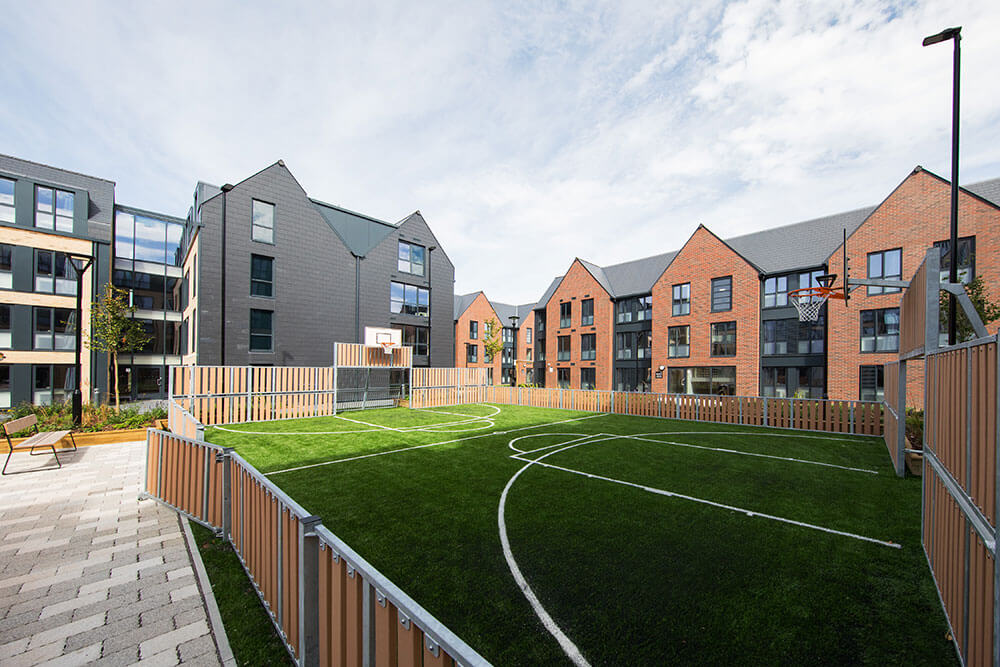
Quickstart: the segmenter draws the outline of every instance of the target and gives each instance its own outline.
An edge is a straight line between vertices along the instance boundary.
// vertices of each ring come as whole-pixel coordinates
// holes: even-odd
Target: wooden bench
[[[29,450],[30,455],[44,454],[44,452],[35,453],[35,448],[50,448],[58,467],[62,468],[56,453],[55,445],[69,434],[72,444],[72,451],[76,451],[77,447],[72,432],[68,430],[39,432],[37,422],[37,416],[33,414],[3,423],[3,430],[7,440],[9,451],[6,461],[0,474],[6,475],[6,469],[11,457],[15,451]],[[18,444],[14,444],[11,438],[13,434],[32,427],[35,429],[35,434]]]

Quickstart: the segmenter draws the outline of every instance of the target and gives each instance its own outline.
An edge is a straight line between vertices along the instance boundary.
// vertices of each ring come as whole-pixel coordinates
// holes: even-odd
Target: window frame
[[[5,194],[0,190],[0,223],[4,223],[15,224],[16,220],[16,180],[4,177],[0,177],[0,186],[4,183],[10,183],[10,189],[9,202],[5,201]]]
[[[691,310],[691,303],[690,282],[685,282],[672,285],[672,316],[685,316],[690,314]]]
[[[0,243],[0,290],[13,290],[13,272],[15,261],[14,244]]]
[[[737,321],[725,321],[723,322],[716,322],[710,323],[710,357],[735,357],[737,354]],[[725,346],[728,350],[729,342],[716,342],[716,327],[726,326],[731,324],[731,331],[732,337],[731,346],[732,352],[717,352],[717,346]],[[728,336],[730,332],[726,331],[719,336],[723,338]]]
[[[596,390],[596,368],[592,367],[580,368],[580,390]],[[585,376],[589,376],[589,381],[585,380]],[[589,384],[589,386],[585,386],[585,384]]]
[[[667,357],[671,359],[678,358],[689,358],[691,345],[690,342],[690,324],[671,326],[668,327],[668,336]],[[681,343],[674,340],[683,329],[684,335],[685,343]],[[675,353],[680,347],[684,348],[684,354]]]
[[[254,353],[274,353],[274,310],[250,308],[249,344],[249,352]],[[266,334],[262,329],[254,329],[254,313],[263,314],[267,314],[268,320],[268,330]],[[268,348],[254,347],[254,338],[261,339],[266,339],[270,344]]]
[[[480,347],[476,344],[466,343],[466,364],[474,364],[479,363],[478,348]]]
[[[899,351],[900,333],[900,307],[891,307],[890,308],[870,309],[861,310],[859,314],[859,351],[863,354],[885,354]],[[889,326],[886,322],[885,315],[891,311],[895,311],[895,324],[896,330],[895,334],[888,333]],[[865,322],[866,314],[871,314],[873,320],[871,324],[873,331],[872,336],[865,336]],[[880,349],[878,342],[883,339],[895,340],[895,346]],[[865,350],[865,340],[871,338],[873,349]]]
[[[884,398],[884,372],[885,366],[882,364],[863,364],[859,366],[859,400],[864,401],[882,401]],[[867,370],[869,373],[874,372],[875,385],[872,389],[873,393],[872,397],[866,399],[865,388],[865,375]],[[879,381],[881,375],[881,388],[882,386],[881,397],[879,390]]]
[[[560,302],[560,321],[559,328],[568,328],[572,326],[572,301]]]
[[[72,308],[65,308],[45,306],[32,306],[32,351],[54,351],[58,352],[75,351],[76,347],[75,342],[76,311]],[[39,328],[39,317],[40,313],[47,313],[48,327],[43,333]],[[56,313],[64,313],[66,317],[63,321],[64,327],[60,333],[57,328],[57,324],[61,321]],[[41,336],[47,338],[48,343],[39,346],[38,341]],[[57,341],[61,337],[62,347],[56,347]]]
[[[590,299],[585,299],[581,301],[581,326],[590,326],[594,324],[594,301],[591,297]],[[589,314],[587,313],[589,308]]]
[[[252,197],[251,212],[251,241],[275,246],[276,206],[274,203]],[[258,223],[256,213],[258,204],[268,207],[270,207],[270,226],[268,226]],[[269,230],[270,234],[270,239],[257,238],[257,229]]]
[[[958,278],[960,283],[967,284],[976,278],[976,235],[972,235],[958,238],[958,244],[960,251],[963,243],[967,242],[969,246],[968,252],[966,254],[969,260],[968,273],[964,278],[962,274],[963,269],[959,265],[958,272]],[[938,248],[941,252],[940,273],[942,282],[950,280],[950,239],[934,242],[933,247]],[[947,256],[949,264],[945,264],[946,255]]]
[[[557,336],[557,361],[570,361],[572,352],[571,337],[570,335],[564,335],[562,336]],[[565,351],[563,348],[565,342]]]
[[[866,258],[866,277],[869,279],[898,280],[902,280],[902,247],[897,247],[884,250],[867,253]],[[890,253],[898,253],[899,274],[886,275],[885,264],[886,255]],[[886,294],[900,293],[902,288],[891,287],[873,286],[869,285],[866,292],[868,296]],[[871,268],[872,259],[879,256],[880,268],[880,275],[872,275]]]
[[[13,304],[0,303],[0,349],[12,349],[12,316],[11,311]],[[6,313],[5,317],[2,313]]]
[[[596,360],[596,333],[585,333],[580,335],[580,344],[581,346],[580,359],[585,361],[588,360]],[[587,342],[590,342],[590,346],[588,350]]]
[[[250,290],[250,296],[258,298],[268,298],[275,299],[274,288],[274,257],[252,253],[251,255],[250,278],[251,283]],[[266,263],[269,268],[269,280],[254,277],[254,272],[257,260],[266,260]],[[255,285],[267,286],[268,294],[263,294],[255,293]]]
[[[774,276],[765,278],[762,305],[762,309],[777,308],[788,307],[788,275],[781,276]],[[769,283],[773,283],[774,289],[769,292]],[[772,296],[772,302],[769,306],[768,301],[769,294]]]
[[[562,367],[557,369],[557,387],[560,389],[571,389],[571,369],[567,367]]]
[[[711,291],[710,308],[711,312],[722,312],[731,311],[733,306],[733,277],[730,275],[711,279],[710,287]],[[728,303],[727,307],[717,307],[716,297],[723,292],[716,286],[722,284],[724,280],[727,285],[725,292]]]
[[[478,340],[478,320],[469,320],[469,340]]]
[[[77,280],[76,271],[73,267],[70,259],[64,252],[35,247],[34,252],[32,292],[42,294],[50,294],[66,296],[75,296],[77,292]],[[50,271],[47,275],[52,284],[50,289],[39,289],[38,282],[40,276],[39,263],[43,255],[49,255]],[[72,283],[72,288],[61,292],[58,288],[61,281],[65,287],[67,283]],[[63,272],[60,276],[57,272],[57,267],[61,258],[63,263]]]
[[[35,184],[33,228],[70,234],[74,233],[75,209],[75,192],[41,184]],[[51,210],[47,212],[40,209],[40,202],[39,193],[44,190],[51,192]],[[59,215],[60,208],[59,203],[60,194],[70,197],[70,213],[69,217]],[[51,226],[37,224],[42,216],[51,220]],[[65,223],[68,219],[68,229]],[[64,223],[61,227],[60,220]]]
[[[414,285],[397,281],[390,281],[390,314],[427,318],[429,321],[430,302],[429,289],[418,285]],[[394,286],[399,286],[402,294],[402,300],[398,300],[394,298],[393,293]],[[411,303],[407,298],[407,288],[410,288],[416,297],[416,301]],[[426,304],[420,304],[420,297],[422,293],[426,295]],[[406,312],[408,308],[413,308],[417,312]],[[396,303],[400,304],[397,309]]]
[[[399,240],[397,248],[397,270],[406,274],[422,277],[426,275],[426,247],[420,244],[407,241]],[[413,248],[419,248],[421,252],[422,258],[419,263],[420,269],[420,273],[412,270],[415,263],[413,259]],[[404,260],[403,255],[404,245],[406,249],[406,259]],[[404,261],[406,266],[404,268]]]

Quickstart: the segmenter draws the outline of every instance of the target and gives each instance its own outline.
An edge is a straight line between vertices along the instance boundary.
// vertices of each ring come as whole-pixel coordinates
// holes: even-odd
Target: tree
[[[500,354],[503,348],[503,343],[500,334],[502,327],[495,317],[485,322],[484,350],[487,362],[491,363],[497,354]]]
[[[132,352],[140,349],[153,338],[145,332],[141,323],[132,318],[135,308],[128,304],[128,292],[109,284],[102,298],[91,305],[91,338],[88,345],[94,350],[110,354],[112,359],[114,376],[115,408],[117,412],[120,408],[118,372],[118,354]]]
[[[1000,303],[992,301],[982,276],[977,276],[965,286],[965,290],[984,325],[988,325],[992,322],[1000,319]],[[956,302],[957,313],[956,320],[956,342],[962,342],[975,338],[975,332],[962,307]],[[943,330],[947,332],[948,322],[949,294],[941,291],[939,312]]]

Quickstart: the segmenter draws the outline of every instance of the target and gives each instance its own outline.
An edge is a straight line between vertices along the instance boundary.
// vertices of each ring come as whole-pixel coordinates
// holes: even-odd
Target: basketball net
[[[789,297],[798,312],[799,320],[803,322],[817,322],[820,311],[829,298],[829,294],[820,294],[790,294]]]
[[[391,354],[391,349],[395,346],[392,340],[387,341],[382,341],[377,344],[381,345],[385,354]]]

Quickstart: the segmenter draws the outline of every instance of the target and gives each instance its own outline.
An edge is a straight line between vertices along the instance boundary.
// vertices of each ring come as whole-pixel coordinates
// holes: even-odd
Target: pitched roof
[[[604,272],[612,287],[611,296],[619,297],[649,293],[654,283],[676,256],[677,250],[662,254],[643,258],[605,267]]]
[[[364,256],[394,231],[398,226],[368,216],[310,198],[314,207],[341,238],[345,244],[355,255]]]
[[[459,318],[472,303],[478,295],[483,292],[478,291],[464,295],[454,294],[454,319],[456,322]]]
[[[1000,207],[1000,178],[989,180],[963,186],[967,190]]]
[[[511,316],[517,316],[519,324],[523,323],[525,318],[534,309],[535,303],[517,305],[513,305],[492,301],[490,302],[499,317],[503,326],[510,326]]]
[[[611,284],[606,275],[603,268],[596,265],[590,262],[577,258],[577,259],[581,264],[595,279],[608,294],[614,296]]]
[[[544,308],[547,303],[561,282],[564,276],[561,275],[554,278],[539,300],[535,305],[534,309]]]

